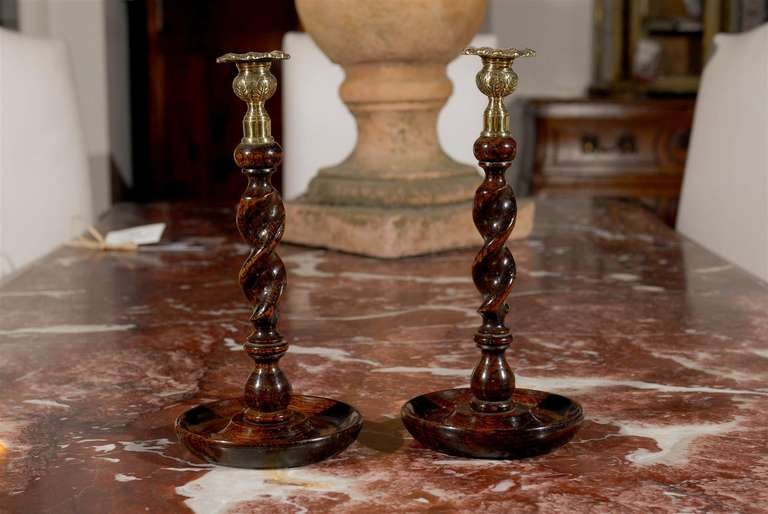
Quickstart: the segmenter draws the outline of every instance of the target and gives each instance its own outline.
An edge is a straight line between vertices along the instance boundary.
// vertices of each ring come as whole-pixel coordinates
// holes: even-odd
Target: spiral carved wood
[[[175,429],[180,440],[191,452],[212,463],[249,468],[288,468],[317,462],[341,452],[354,441],[363,425],[360,413],[348,404],[324,397],[293,394],[287,377],[278,366],[289,346],[278,330],[278,305],[286,285],[286,269],[276,250],[284,231],[286,214],[280,194],[272,185],[272,176],[282,159],[283,151],[271,135],[271,122],[264,104],[277,89],[277,78],[269,72],[272,62],[288,59],[288,55],[280,51],[225,54],[216,61],[222,63],[234,63],[239,71],[233,82],[233,91],[248,105],[243,121],[243,136],[234,153],[235,162],[248,180],[237,209],[236,224],[242,237],[250,245],[250,251],[239,272],[239,282],[244,294],[254,308],[250,317],[253,328],[243,347],[254,363],[254,368],[245,385],[244,398],[226,399],[199,405],[182,413],[176,420]]]
[[[526,457],[550,451],[570,440],[584,418],[580,405],[565,397],[535,390],[516,388],[514,375],[503,355],[513,339],[504,323],[509,307],[506,302],[516,277],[516,266],[512,255],[505,245],[515,225],[517,210],[513,189],[506,183],[505,172],[515,157],[516,144],[510,133],[509,115],[504,106],[503,97],[513,92],[518,79],[511,67],[517,57],[534,55],[532,50],[468,48],[464,54],[481,56],[484,67],[475,75],[478,87],[489,99],[484,113],[483,130],[474,145],[474,153],[486,176],[476,192],[473,210],[474,222],[484,241],[472,267],[473,280],[483,299],[478,310],[483,321],[474,338],[482,357],[472,374],[470,387],[431,392],[412,399],[400,409],[403,423],[414,438],[426,446],[450,454],[468,457],[497,459]]]
[[[254,327],[244,346],[247,353],[255,361],[255,367],[245,386],[245,399],[248,409],[245,415],[247,420],[257,422],[275,422],[285,418],[291,394],[291,386],[278,364],[288,347],[277,327],[279,302],[286,284],[286,274],[284,264],[276,252],[276,247],[282,237],[285,224],[285,213],[281,196],[271,183],[271,177],[282,158],[282,149],[275,141],[264,145],[257,145],[243,142],[235,149],[235,161],[249,181],[238,205],[236,223],[241,236],[252,248],[239,273],[240,285],[246,297],[254,307],[250,319]]]
[[[501,412],[511,409],[511,397],[515,386],[514,375],[503,354],[513,339],[504,323],[509,307],[506,301],[515,280],[516,270],[514,258],[505,245],[514,227],[517,209],[513,188],[506,183],[505,172],[516,154],[516,144],[513,138],[501,136],[482,136],[475,141],[474,153],[485,173],[485,179],[477,190],[474,202],[473,217],[476,226],[484,240],[483,247],[475,258],[472,271],[474,283],[482,295],[483,301],[478,311],[482,317],[482,324],[475,336],[475,341],[482,352],[481,360],[474,370],[471,381],[471,387],[474,397],[472,405],[475,409],[484,412]]]

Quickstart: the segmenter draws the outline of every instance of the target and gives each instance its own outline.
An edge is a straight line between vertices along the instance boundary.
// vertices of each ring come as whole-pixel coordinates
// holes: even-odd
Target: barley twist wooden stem
[[[472,405],[475,409],[484,412],[498,412],[510,409],[512,392],[515,386],[514,375],[505,358],[504,353],[512,339],[504,322],[509,307],[506,301],[515,280],[516,268],[512,253],[504,246],[514,227],[516,216],[516,203],[513,189],[506,183],[505,172],[515,155],[516,143],[511,137],[493,137],[481,136],[474,144],[474,153],[485,173],[485,178],[476,193],[473,212],[474,223],[485,241],[474,261],[472,273],[475,285],[484,298],[479,310],[482,317],[482,324],[475,335],[475,341],[482,352],[480,363],[476,367],[471,378],[471,387],[474,397]]]
[[[282,151],[279,145],[273,142],[261,146],[241,141],[235,152],[235,161],[249,181],[238,205],[236,221],[238,229],[244,240],[252,247],[239,272],[240,285],[246,297],[254,307],[250,319],[254,328],[243,348],[254,361],[255,367],[245,386],[245,400],[248,408],[244,416],[246,420],[257,422],[275,422],[284,419],[291,394],[291,385],[279,366],[279,361],[289,347],[277,329],[278,305],[286,284],[286,276],[284,264],[276,252],[276,247],[282,236],[285,224],[285,210],[279,193],[272,185],[271,178],[282,157]]]

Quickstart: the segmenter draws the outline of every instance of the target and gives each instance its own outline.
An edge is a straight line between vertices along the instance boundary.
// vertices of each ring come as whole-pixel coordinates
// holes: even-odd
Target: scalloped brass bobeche
[[[277,86],[277,78],[271,73],[270,68],[273,62],[290,59],[290,55],[278,50],[267,52],[228,53],[216,59],[216,63],[234,63],[239,71],[232,84],[233,90],[238,97],[247,104],[247,110],[243,120],[243,137],[241,141],[247,144],[264,145],[273,143],[274,139],[271,133],[271,120],[263,104],[275,93]]]
[[[482,57],[505,59],[511,59],[513,60],[519,57],[531,57],[535,56],[535,51],[529,48],[523,49],[510,48],[502,49],[497,49],[489,47],[468,47],[462,52],[466,55],[476,55]]]
[[[476,76],[476,85],[481,92],[489,98],[488,105],[484,112],[483,130],[481,135],[485,137],[510,137],[509,116],[502,99],[514,91],[518,83],[518,74],[511,68],[517,57],[531,57],[535,55],[535,51],[529,48],[521,50],[513,48],[499,49],[488,47],[475,48],[470,46],[463,51],[464,55],[475,55],[481,57],[483,66]]]
[[[217,58],[216,63],[239,63],[265,61],[269,61],[286,60],[290,59],[290,55],[278,50],[274,50],[269,52],[258,52],[252,51],[244,53],[227,53]]]

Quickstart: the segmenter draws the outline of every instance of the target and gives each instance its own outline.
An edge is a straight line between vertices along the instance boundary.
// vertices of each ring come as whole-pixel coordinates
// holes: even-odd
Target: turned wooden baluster
[[[515,141],[511,137],[505,138],[481,136],[474,145],[474,153],[486,175],[476,194],[473,211],[473,217],[478,230],[484,239],[484,244],[474,261],[472,270],[474,283],[483,296],[483,301],[478,311],[482,317],[482,324],[475,335],[474,339],[483,354],[472,375],[471,386],[474,397],[472,405],[475,409],[484,412],[498,412],[511,409],[511,397],[515,384],[514,375],[503,354],[513,339],[504,323],[509,307],[506,301],[515,280],[516,270],[514,258],[505,245],[514,227],[516,216],[516,203],[513,190],[505,181],[505,172],[515,154]]]
[[[401,409],[402,420],[410,434],[423,445],[448,454],[479,458],[521,458],[548,452],[567,442],[577,431],[583,420],[583,411],[580,405],[569,398],[548,392],[516,387],[514,375],[505,358],[505,352],[513,339],[504,320],[509,308],[506,302],[515,279],[516,268],[512,253],[504,246],[514,227],[516,216],[516,203],[513,190],[506,182],[505,173],[515,156],[516,144],[510,133],[508,115],[502,100],[516,88],[518,77],[511,67],[517,57],[534,55],[532,50],[468,48],[464,54],[481,56],[483,66],[476,76],[477,86],[489,99],[484,115],[483,131],[474,144],[474,153],[486,175],[476,192],[473,210],[474,222],[484,241],[472,267],[473,280],[483,299],[479,312],[483,320],[473,339],[481,351],[481,358],[472,375],[470,387],[430,392],[411,399]]]
[[[243,137],[234,152],[235,161],[248,181],[237,208],[236,223],[241,236],[252,248],[239,273],[240,285],[247,299],[254,307],[250,319],[254,328],[244,345],[245,350],[254,361],[255,367],[246,383],[244,396],[247,407],[243,415],[246,421],[261,423],[274,423],[285,419],[291,395],[290,382],[279,367],[279,361],[287,351],[288,345],[277,329],[278,305],[286,284],[286,272],[282,261],[275,250],[284,232],[285,212],[281,196],[271,183],[271,178],[282,159],[282,149],[271,135],[271,121],[263,105],[276,91],[277,81],[270,69],[272,62],[289,58],[280,51],[266,54],[224,55],[216,62],[235,62],[239,72],[233,82],[233,90],[248,106],[243,122]]]
[[[506,182],[505,173],[516,155],[516,142],[510,135],[508,114],[502,99],[514,91],[518,78],[511,66],[516,57],[534,55],[532,50],[496,50],[483,48],[466,50],[465,54],[482,56],[483,66],[476,76],[477,87],[490,98],[484,114],[483,132],[474,144],[474,154],[485,173],[485,179],[475,193],[473,220],[485,243],[473,262],[473,280],[484,299],[478,310],[482,317],[482,324],[473,338],[483,354],[472,375],[471,386],[474,397],[471,404],[474,409],[483,412],[503,412],[512,408],[512,395],[515,385],[514,375],[503,354],[513,339],[504,323],[509,307],[506,301],[515,280],[516,270],[514,258],[505,245],[514,227],[517,209],[513,188]]]
[[[237,208],[236,223],[241,236],[252,247],[239,272],[239,283],[253,310],[250,318],[253,328],[243,347],[254,363],[254,368],[245,385],[243,397],[216,401],[192,407],[177,418],[175,428],[180,441],[193,453],[210,462],[238,467],[257,468],[281,468],[305,465],[331,457],[346,448],[355,440],[362,426],[361,414],[348,404],[324,397],[294,394],[289,381],[278,365],[289,347],[277,328],[278,305],[286,285],[286,270],[276,250],[285,228],[285,210],[280,194],[272,185],[271,178],[282,158],[282,150],[271,135],[271,121],[263,103],[276,92],[277,80],[269,70],[273,62],[289,58],[281,51],[226,54],[216,61],[236,64],[238,73],[231,85],[237,96],[248,105],[243,122],[243,136],[234,153],[235,162],[248,181]]]

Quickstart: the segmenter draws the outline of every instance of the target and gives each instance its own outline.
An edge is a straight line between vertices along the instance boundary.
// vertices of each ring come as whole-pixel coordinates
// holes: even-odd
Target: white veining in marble
[[[367,364],[374,366],[381,365],[377,361],[362,359],[351,357],[349,352],[340,349],[328,347],[311,347],[292,344],[290,348],[291,353],[295,354],[321,356],[335,362],[355,362]]]
[[[606,276],[611,279],[625,282],[629,282],[636,281],[640,279],[637,275],[626,273],[612,273]]]
[[[141,480],[140,478],[130,475],[120,473],[116,473],[118,474],[115,474],[115,480],[119,482],[127,482],[137,480]]]
[[[489,490],[495,492],[505,492],[512,488],[516,483],[512,480],[502,480]]]
[[[238,333],[239,331],[238,327],[232,323],[220,323],[219,325],[223,328],[229,332],[234,333]]]
[[[170,252],[174,253],[179,252],[202,252],[208,250],[205,246],[194,242],[182,241],[177,241],[161,244],[144,246],[140,247],[140,251],[145,252]]]
[[[627,460],[635,464],[643,466],[662,464],[679,466],[688,463],[688,451],[690,446],[696,439],[706,436],[714,436],[730,432],[736,428],[741,418],[721,423],[709,423],[665,425],[652,425],[624,422],[618,423],[620,427],[620,434],[653,439],[658,447],[659,451],[650,451],[644,448],[638,449],[626,456]]]
[[[741,381],[748,381],[760,378],[753,373],[744,373],[737,370],[727,368],[717,365],[705,365],[699,361],[717,360],[717,357],[710,356],[701,352],[697,352],[693,354],[698,360],[691,359],[684,355],[665,352],[652,352],[651,355],[655,357],[671,360],[683,367],[717,377],[725,377]],[[768,373],[768,368],[765,372]]]
[[[339,272],[338,276],[355,280],[373,280],[396,281],[444,285],[445,284],[468,284],[472,283],[471,277],[465,276],[436,276],[432,277],[426,276],[382,274],[357,272]]]
[[[694,273],[707,274],[712,273],[716,273],[732,269],[734,266],[731,264],[725,264],[727,265],[722,265],[709,267],[699,268],[693,270]]]
[[[437,459],[430,462],[436,466],[443,466],[448,467],[459,466],[482,467],[490,467],[502,465],[508,465],[514,461],[506,460],[488,460],[482,459],[460,458],[449,458],[445,459]]]
[[[189,467],[195,469],[200,469],[213,468],[213,465],[206,463],[194,463],[181,458],[176,457],[167,454],[165,450],[170,446],[175,443],[166,438],[158,438],[160,439],[129,441],[118,441],[122,446],[121,450],[134,453],[148,453],[155,454],[167,459],[180,463],[185,467]],[[208,401],[202,397],[201,402]]]
[[[32,399],[28,400],[24,400],[21,402],[27,404],[58,408],[69,409],[70,407],[69,405],[52,400],[38,399]]]
[[[284,318],[292,320],[315,320],[338,321],[358,321],[394,317],[417,312],[430,311],[454,311],[463,313],[468,316],[477,317],[477,312],[473,309],[450,305],[422,305],[413,308],[392,310],[368,314],[349,316],[315,316],[310,318],[301,316],[291,315],[283,315]]]
[[[400,373],[404,374],[417,373],[428,373],[437,376],[469,377],[472,372],[472,370],[454,368],[436,367],[423,367],[401,366],[396,366],[394,367],[379,368],[371,370],[372,372],[387,373]]]
[[[74,295],[83,293],[86,290],[80,289],[75,290],[41,290],[19,291],[4,291],[0,292],[0,298],[21,297],[45,297],[57,299],[65,298]]]
[[[154,453],[160,455],[164,455],[164,450],[173,443],[173,442],[166,438],[160,438],[160,439],[137,441],[119,441],[123,446],[123,451],[143,453]]]
[[[267,499],[289,505],[294,505],[296,513],[307,511],[291,501],[297,496],[326,495],[330,493],[343,495],[352,500],[359,501],[369,499],[358,487],[359,479],[343,477],[308,468],[297,468],[282,470],[252,470],[217,467],[194,480],[176,488],[176,494],[189,498],[183,502],[195,513],[216,514],[224,514],[243,502],[256,502]]]
[[[293,265],[290,269],[290,276],[309,278],[327,278],[335,275],[332,273],[324,272],[318,269],[318,266],[323,263],[322,252],[316,251],[308,251],[281,257],[284,263]]]
[[[464,284],[473,283],[470,276],[433,276],[397,275],[376,273],[344,271],[336,273],[320,271],[317,267],[324,262],[323,252],[309,251],[283,257],[283,262],[296,265],[289,270],[292,276],[307,278],[321,278],[338,277],[361,281],[374,280],[395,281],[436,284]]]
[[[637,291],[644,292],[663,292],[667,290],[663,287],[650,285],[643,284],[636,284],[638,285],[633,285],[633,289]]]
[[[539,271],[531,271],[527,272],[528,275],[535,278],[546,277],[560,277],[562,273],[558,272],[553,272],[541,270],[537,270]],[[523,273],[520,274],[524,274],[524,271]]]
[[[223,339],[225,347],[229,349],[231,351],[243,351],[243,345],[238,343],[232,338],[227,337]]]
[[[126,331],[137,327],[133,324],[122,324],[110,325],[99,324],[95,325],[59,325],[44,327],[28,327],[9,330],[0,330],[0,335],[15,336],[21,336],[27,334],[73,334],[94,333],[118,331]]]
[[[554,224],[537,221],[537,227],[539,230],[543,228],[550,228],[559,231],[565,230],[570,232],[575,231],[582,231],[601,239],[612,241],[622,241],[630,239],[640,240],[646,242],[653,242],[654,238],[650,235],[637,233],[633,234],[624,234],[610,231],[590,225],[576,224]]]
[[[547,391],[574,392],[586,392],[598,388],[605,388],[626,387],[644,390],[654,390],[660,392],[689,392],[756,395],[763,396],[768,396],[768,389],[758,389],[754,390],[744,389],[720,388],[701,386],[679,386],[657,383],[623,379],[614,379],[594,377],[528,377],[516,372],[516,383],[518,387]],[[472,370],[466,369],[435,367],[417,367],[399,366],[393,367],[372,369],[371,372],[412,374],[419,373],[427,373],[437,376],[445,376],[470,377]]]

